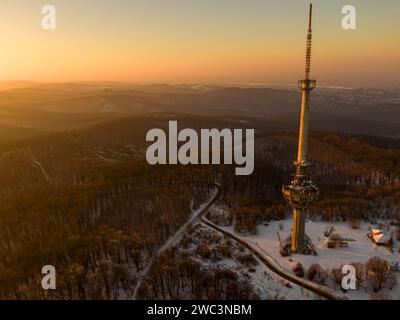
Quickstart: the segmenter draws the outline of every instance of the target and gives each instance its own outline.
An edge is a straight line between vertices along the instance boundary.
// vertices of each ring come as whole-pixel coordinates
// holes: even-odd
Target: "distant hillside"
[[[0,81],[0,91],[13,89],[18,88],[24,88],[31,87],[37,85],[38,85],[38,83],[31,81]]]
[[[37,84],[29,82],[18,82],[14,83],[2,83],[5,89],[8,85],[9,90],[0,91],[0,126],[14,127],[38,130],[38,132],[50,132],[84,128],[91,125],[114,120],[152,114],[180,114],[241,121],[272,131],[279,130],[298,131],[300,104],[300,93],[296,90],[273,89],[262,87],[226,87],[210,85],[137,85],[114,82],[86,82]],[[313,91],[311,110],[311,131],[333,131],[374,136],[400,138],[400,93],[396,91],[384,91],[361,89],[324,89]],[[20,137],[30,138],[30,131]]]
[[[37,129],[22,127],[16,127],[0,125],[0,144],[3,143],[11,143],[27,139],[28,138],[34,138],[45,134],[49,132],[42,130]]]

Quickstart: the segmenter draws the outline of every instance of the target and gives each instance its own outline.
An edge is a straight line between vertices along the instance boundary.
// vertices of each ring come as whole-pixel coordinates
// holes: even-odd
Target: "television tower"
[[[310,94],[316,85],[316,80],[310,80],[311,62],[312,36],[312,4],[310,4],[309,13],[309,20],[307,36],[306,49],[305,79],[298,81],[298,86],[301,92],[301,97],[302,101],[301,106],[300,125],[297,161],[294,162],[295,172],[293,179],[289,185],[284,185],[282,189],[283,195],[286,201],[290,204],[293,209],[293,216],[292,239],[291,248],[293,253],[304,253],[305,247],[305,211],[309,205],[317,200],[319,193],[318,189],[311,179],[308,173],[309,163],[307,159],[309,134],[309,120]]]

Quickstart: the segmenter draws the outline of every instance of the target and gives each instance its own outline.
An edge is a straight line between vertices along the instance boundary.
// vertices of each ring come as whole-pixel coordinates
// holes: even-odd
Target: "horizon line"
[[[194,81],[180,82],[157,82],[112,80],[88,80],[54,81],[19,80],[0,80],[0,85],[9,84],[16,84],[21,83],[22,86],[26,82],[26,87],[21,86],[20,89],[30,87],[29,84],[33,86],[37,85],[64,84],[108,84],[121,84],[137,86],[203,86],[239,87],[268,88],[268,87],[281,88],[293,87],[297,89],[297,83],[281,82],[211,82],[198,82]],[[400,85],[385,86],[383,89],[382,87],[360,86],[340,85],[329,83],[317,85],[317,88],[327,89],[348,90],[370,89],[375,90],[400,90]],[[16,89],[18,88],[11,88],[8,90]],[[1,91],[5,91],[8,89],[4,89]]]

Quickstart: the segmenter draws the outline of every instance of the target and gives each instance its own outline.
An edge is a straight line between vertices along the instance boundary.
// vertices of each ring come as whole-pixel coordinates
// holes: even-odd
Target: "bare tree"
[[[366,271],[367,279],[372,283],[373,289],[375,292],[379,291],[388,278],[391,272],[390,270],[390,266],[388,262],[379,258],[380,257],[374,257],[370,259],[369,259],[366,264]]]

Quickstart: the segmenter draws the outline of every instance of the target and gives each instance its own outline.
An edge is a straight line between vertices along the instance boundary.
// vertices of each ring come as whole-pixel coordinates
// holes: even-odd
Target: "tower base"
[[[300,254],[304,253],[305,243],[305,212],[301,210],[297,209],[293,209],[293,217],[292,238],[291,248],[293,253],[300,253]]]

